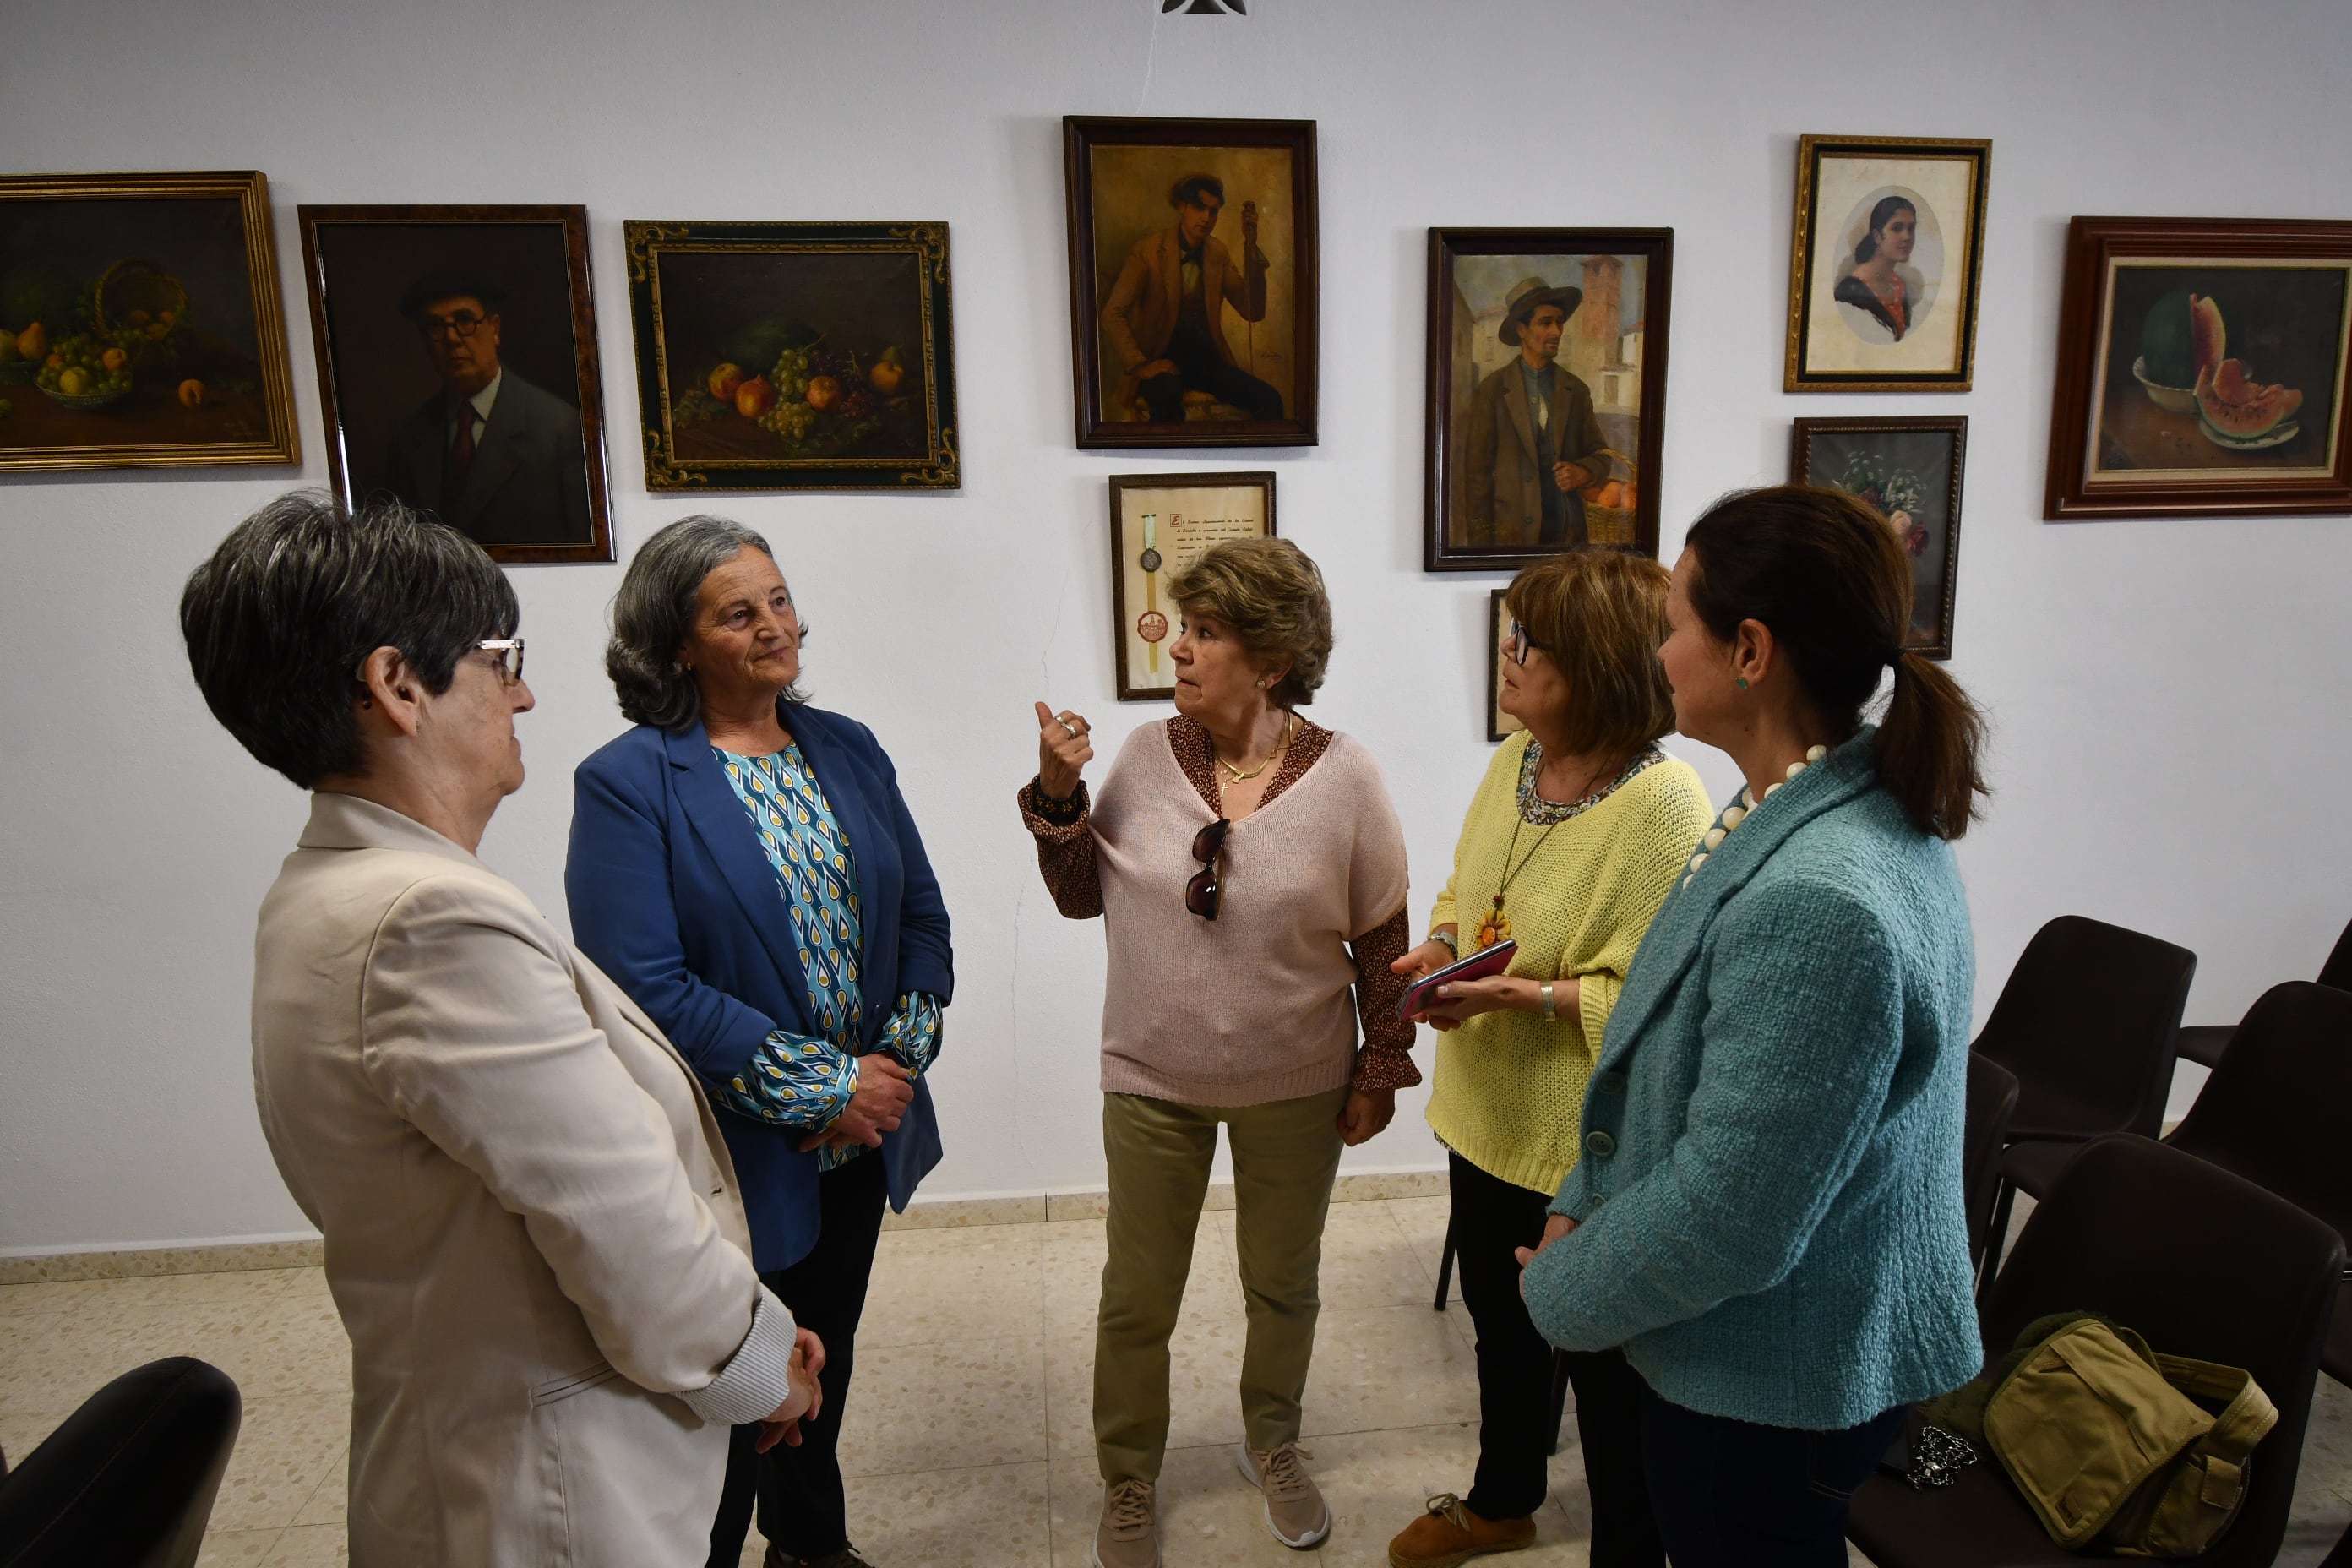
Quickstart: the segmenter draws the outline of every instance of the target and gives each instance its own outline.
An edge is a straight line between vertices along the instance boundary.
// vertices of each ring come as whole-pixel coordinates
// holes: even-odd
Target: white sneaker
[[[1285,1546],[1299,1551],[1316,1547],[1328,1536],[1333,1522],[1327,1503],[1301,1461],[1313,1456],[1295,1442],[1283,1444],[1269,1454],[1253,1450],[1244,1440],[1237,1445],[1234,1455],[1238,1469],[1265,1497],[1265,1521],[1271,1535]]]

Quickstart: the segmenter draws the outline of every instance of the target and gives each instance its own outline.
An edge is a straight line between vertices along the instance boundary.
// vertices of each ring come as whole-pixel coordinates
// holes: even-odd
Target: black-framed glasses
[[[417,322],[419,333],[428,340],[442,338],[459,339],[471,339],[489,317],[462,311],[449,316],[422,316]]]
[[[1525,666],[1530,646],[1525,628],[1518,619],[1515,617],[1511,621],[1507,637],[1504,644],[1504,651],[1515,665]]]
[[[509,684],[521,680],[524,661],[524,638],[513,637],[479,640],[475,646],[478,649],[491,652],[505,681]]]
[[[1213,922],[1217,917],[1221,896],[1218,860],[1232,822],[1222,817],[1198,830],[1192,847],[1192,857],[1203,867],[1188,880],[1183,900],[1188,911]]]

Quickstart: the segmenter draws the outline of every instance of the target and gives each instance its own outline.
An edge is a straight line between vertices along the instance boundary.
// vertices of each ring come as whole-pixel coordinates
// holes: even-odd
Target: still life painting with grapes
[[[1949,658],[1952,648],[1960,509],[1967,423],[1966,416],[1902,416],[1875,418],[1801,419],[1795,422],[1791,468],[1793,481],[1843,490],[1862,500],[1885,519],[1910,566],[1914,591],[1912,617],[1904,647],[1931,658]]]
[[[0,469],[295,462],[298,447],[270,236],[267,185],[259,173],[16,176],[0,178]]]
[[[801,223],[707,224],[630,221],[626,226],[649,489],[953,489],[960,483],[953,386],[947,225],[935,223],[873,224]]]

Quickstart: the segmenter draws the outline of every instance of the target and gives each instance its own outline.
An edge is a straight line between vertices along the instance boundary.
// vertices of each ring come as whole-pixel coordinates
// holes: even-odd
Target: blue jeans
[[[1643,1391],[1641,1414],[1643,1451],[1654,1511],[1673,1568],[1846,1568],[1844,1531],[1853,1494],[1871,1474],[1905,1420],[1908,1406],[1899,1406],[1843,1431],[1814,1431],[1769,1426],[1694,1412]]]

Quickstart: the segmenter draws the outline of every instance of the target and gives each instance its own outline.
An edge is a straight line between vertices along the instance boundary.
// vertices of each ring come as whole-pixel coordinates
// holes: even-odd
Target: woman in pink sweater
[[[1184,626],[1172,648],[1177,718],[1132,732],[1092,801],[1080,774],[1093,752],[1083,717],[1039,703],[1040,773],[1019,795],[1048,889],[1067,918],[1105,917],[1108,969],[1103,1033],[1104,1132],[1111,1195],[1095,1362],[1095,1441],[1107,1494],[1093,1548],[1096,1568],[1158,1568],[1154,1495],[1170,1421],[1169,1352],[1221,1122],[1234,1155],[1237,1257],[1248,1310],[1237,1467],[1265,1494],[1267,1528],[1286,1545],[1306,1549],[1328,1536],[1331,1515],[1300,1460],[1301,1403],[1318,1316],[1321,1234],[1341,1146],[1364,1142],[1389,1123],[1396,1088],[1419,1082],[1391,962],[1408,948],[1406,847],[1377,764],[1360,744],[1297,716],[1320,683],[1333,638],[1320,573],[1293,543],[1266,538],[1215,545],[1171,584]]]

